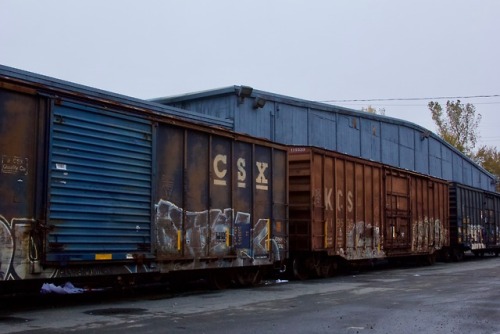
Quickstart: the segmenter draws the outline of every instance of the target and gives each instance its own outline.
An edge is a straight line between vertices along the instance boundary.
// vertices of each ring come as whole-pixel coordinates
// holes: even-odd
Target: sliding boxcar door
[[[62,262],[104,260],[124,260],[150,255],[151,247],[151,225],[152,209],[151,200],[152,166],[152,125],[150,121],[104,110],[68,103],[53,105],[50,135],[48,203],[48,225],[47,260]]]

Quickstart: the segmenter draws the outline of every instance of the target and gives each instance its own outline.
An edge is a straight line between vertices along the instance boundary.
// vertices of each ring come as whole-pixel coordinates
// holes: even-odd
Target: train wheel
[[[227,289],[230,285],[230,278],[228,274],[229,273],[223,272],[213,272],[209,277],[209,283],[211,288],[215,290],[222,290]]]
[[[483,257],[484,255],[484,251],[482,251],[476,250],[478,251],[473,251],[474,256],[477,257]]]
[[[436,254],[428,254],[421,259],[424,265],[434,265],[436,261]]]
[[[328,263],[324,263],[326,264],[321,264],[316,267],[316,273],[318,277],[322,278],[326,278],[330,277],[332,271],[333,271],[331,267]]]
[[[292,264],[293,269],[293,273],[294,277],[300,280],[305,280],[309,278],[309,271],[305,264],[306,260],[302,259],[295,258],[293,261],[293,266]]]
[[[316,272],[317,276],[322,278],[326,278],[334,276],[337,269],[337,262],[334,260],[328,259],[324,259],[326,260],[322,260],[316,268]]]
[[[450,262],[452,260],[452,256],[451,251],[452,250],[446,249],[441,252],[441,254],[440,259],[445,262]]]
[[[464,257],[464,252],[462,250],[458,249],[454,249],[453,254],[453,259],[458,262],[463,261]],[[475,255],[477,254],[475,253],[474,253]]]
[[[236,274],[236,280],[239,286],[254,286],[260,283],[262,279],[262,275],[260,270],[258,268],[256,269],[251,269],[239,271]]]

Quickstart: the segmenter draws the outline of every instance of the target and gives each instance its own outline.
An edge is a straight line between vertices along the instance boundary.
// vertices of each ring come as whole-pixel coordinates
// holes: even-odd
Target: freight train
[[[477,256],[483,256],[486,254],[493,254],[497,257],[500,253],[500,194],[495,192],[490,192],[456,183],[450,183],[450,194],[449,198],[450,212],[450,248],[447,248],[444,254],[445,259],[450,259],[458,261],[462,260],[465,252],[470,252]]]
[[[394,167],[318,148],[289,146],[229,131],[221,125],[224,121],[162,105],[98,90],[6,67],[0,65],[0,153],[2,161],[0,176],[0,293],[10,293],[19,289],[38,289],[44,283],[60,284],[69,281],[81,285],[136,284],[153,280],[206,278],[218,289],[233,283],[242,285],[255,284],[268,271],[289,269],[296,277],[331,276],[340,264],[383,259],[423,258],[431,264],[438,255],[459,260],[468,249],[479,254],[500,251],[499,194],[486,192]]]
[[[295,276],[305,278],[311,275],[330,276],[338,266],[347,262],[397,258],[419,257],[433,264],[435,257],[449,245],[448,195],[448,183],[442,180],[335,152],[314,148],[292,147],[289,151],[289,208],[290,220],[289,227],[290,255]]]
[[[40,282],[100,284],[110,284],[117,280],[123,284],[162,279],[164,275],[175,273],[180,280],[205,274],[215,287],[222,287],[233,281],[245,284],[256,282],[266,269],[280,267],[287,256],[287,150],[281,145],[170,116],[177,110],[131,99],[0,67],[0,154],[2,161],[0,177],[0,292],[8,292],[24,284],[25,289],[38,286]]]

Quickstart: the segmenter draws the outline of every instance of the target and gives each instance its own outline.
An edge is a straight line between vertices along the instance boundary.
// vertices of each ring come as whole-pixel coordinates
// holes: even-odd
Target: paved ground
[[[167,292],[136,294],[128,297],[72,300],[46,297],[31,307],[11,307],[3,304],[0,316],[0,333],[68,333],[221,333],[446,333],[500,333],[500,258],[493,257],[457,263],[438,263],[434,266],[376,270],[336,277],[331,279],[279,283],[248,289],[233,289],[221,291],[199,291],[173,295]]]

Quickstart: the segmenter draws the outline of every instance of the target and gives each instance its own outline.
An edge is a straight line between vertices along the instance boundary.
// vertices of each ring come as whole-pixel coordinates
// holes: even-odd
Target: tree
[[[457,102],[447,101],[446,106],[446,112],[444,115],[441,105],[437,102],[430,101],[428,106],[432,114],[432,118],[438,127],[438,132],[439,136],[473,160],[495,176],[499,181],[500,177],[500,154],[495,147],[482,146],[475,153],[474,151],[478,138],[478,127],[481,120],[481,114],[477,114],[474,105],[470,104],[462,105],[458,99]],[[500,192],[500,185],[497,181],[496,190]]]
[[[385,108],[379,108],[378,110],[374,108],[370,105],[366,108],[362,107],[362,111],[375,114],[385,115]]]
[[[441,105],[437,102],[430,101],[428,106],[432,114],[432,118],[438,127],[438,132],[439,136],[465,154],[470,157],[473,157],[473,150],[476,145],[478,137],[478,126],[482,118],[481,114],[477,114],[474,105],[468,103],[464,105],[458,99],[457,102],[447,101],[446,106],[446,114],[444,115]]]
[[[498,181],[500,177],[500,152],[498,152],[496,147],[489,147],[485,145],[478,149],[475,155],[474,160],[481,165],[488,171],[496,176]],[[496,187],[496,191],[500,191],[500,183],[497,181]]]

